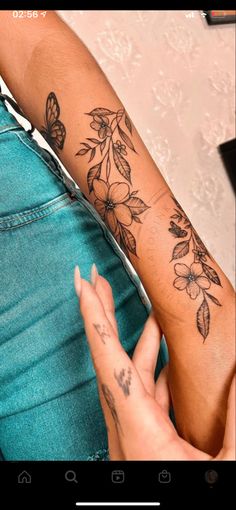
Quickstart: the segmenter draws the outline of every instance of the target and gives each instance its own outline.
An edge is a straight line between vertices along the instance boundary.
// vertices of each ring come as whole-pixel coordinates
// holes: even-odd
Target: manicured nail
[[[95,263],[93,263],[91,270],[91,282],[94,287],[96,286],[96,284],[98,273]]]
[[[77,296],[80,297],[81,289],[81,280],[80,271],[78,265],[75,266],[74,275],[74,283]]]

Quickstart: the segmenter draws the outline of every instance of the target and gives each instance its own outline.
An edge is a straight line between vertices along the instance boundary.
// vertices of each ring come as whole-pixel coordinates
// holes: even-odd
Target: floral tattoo
[[[194,260],[190,267],[183,263],[178,263],[174,265],[174,270],[177,277],[173,283],[174,287],[179,290],[185,290],[191,299],[195,300],[199,295],[204,299],[197,311],[196,320],[197,327],[199,332],[205,340],[209,333],[210,321],[210,311],[208,301],[209,300],[219,307],[221,305],[217,298],[207,291],[210,287],[212,283],[221,286],[220,278],[214,269],[206,263],[211,257],[203,243],[180,205],[174,197],[172,198],[176,205],[175,212],[171,217],[174,221],[170,221],[170,225],[169,232],[176,238],[187,238],[176,244],[173,250],[171,261],[184,257],[189,253],[190,249],[194,255]]]
[[[90,167],[87,176],[87,182],[89,193],[94,193],[96,209],[106,224],[113,234],[116,240],[125,253],[128,258],[130,253],[138,257],[137,253],[136,240],[132,232],[128,229],[134,222],[141,223],[140,215],[149,208],[142,199],[136,196],[139,190],[131,192],[130,185],[132,185],[130,164],[126,158],[128,149],[137,154],[131,139],[121,126],[122,121],[131,136],[132,134],[132,127],[130,119],[124,109],[120,109],[116,112],[110,110],[106,108],[99,107],[86,114],[92,117],[92,121],[89,126],[97,133],[98,138],[86,138],[90,143],[84,142],[80,143],[83,147],[75,155],[80,156],[89,155],[88,164],[95,158],[99,156],[100,161]],[[113,167],[117,172],[117,179],[121,177],[128,182],[119,181],[110,183],[110,174]]]

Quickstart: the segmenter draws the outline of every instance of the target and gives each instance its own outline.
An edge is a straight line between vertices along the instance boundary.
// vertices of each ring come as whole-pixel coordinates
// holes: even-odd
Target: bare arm
[[[117,95],[93,57],[75,33],[52,11],[48,11],[45,19],[13,19],[11,11],[2,11],[0,15],[1,44],[0,49],[0,73],[17,101],[29,119],[46,138],[82,191],[97,209],[141,278],[166,338],[170,354],[170,382],[178,429],[183,436],[201,449],[213,454],[218,450],[222,441],[225,422],[227,396],[234,369],[234,291],[229,281],[203,244],[194,228],[172,193],[146,148]]]

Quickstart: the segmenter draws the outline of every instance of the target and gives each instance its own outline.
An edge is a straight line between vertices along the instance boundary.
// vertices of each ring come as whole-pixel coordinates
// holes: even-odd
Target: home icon
[[[18,483],[21,484],[30,484],[31,482],[31,476],[28,472],[24,471],[18,475]]]

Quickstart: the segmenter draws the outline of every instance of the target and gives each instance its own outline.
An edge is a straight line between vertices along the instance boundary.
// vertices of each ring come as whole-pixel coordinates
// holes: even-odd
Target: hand
[[[209,460],[214,458],[204,452],[197,449],[179,436],[169,417],[170,397],[168,386],[168,364],[163,368],[155,384],[154,375],[162,333],[152,312],[148,318],[131,360],[120,343],[111,286],[108,281],[97,273],[96,266],[92,265],[92,285],[80,277],[79,268],[75,267],[75,287],[80,303],[80,309],[84,321],[85,329],[97,377],[99,394],[107,428],[110,460]],[[215,460],[230,460],[235,458],[235,377],[234,375],[229,395],[227,417],[223,445]]]

